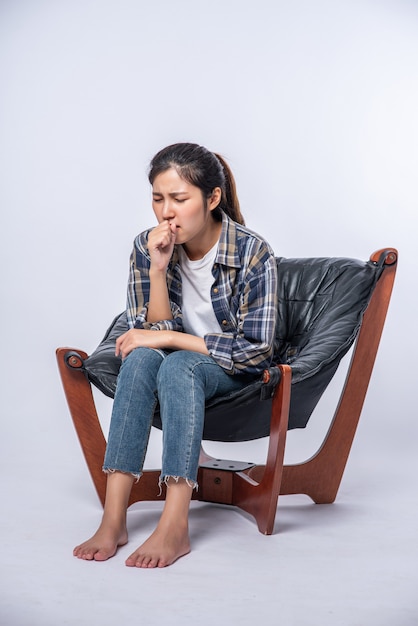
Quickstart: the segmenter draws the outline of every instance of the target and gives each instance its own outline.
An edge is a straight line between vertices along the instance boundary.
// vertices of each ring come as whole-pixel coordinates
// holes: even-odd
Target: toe
[[[138,555],[135,553],[133,553],[126,559],[125,564],[129,567],[136,567],[139,559]]]

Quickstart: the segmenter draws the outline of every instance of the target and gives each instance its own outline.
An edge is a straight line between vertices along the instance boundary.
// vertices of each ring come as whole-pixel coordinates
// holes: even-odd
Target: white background
[[[0,233],[2,338],[1,343],[1,459],[3,558],[0,611],[5,624],[69,624],[114,623],[116,616],[139,615],[141,597],[132,606],[114,584],[116,572],[123,577],[123,589],[142,589],[144,572],[126,572],[121,558],[99,566],[74,561],[70,549],[91,533],[101,513],[74,434],[56,370],[54,348],[65,344],[92,352],[114,315],[124,308],[128,260],[134,235],[154,223],[146,174],[149,159],[165,144],[193,140],[225,155],[234,171],[245,222],[269,240],[278,256],[350,256],[365,259],[376,249],[389,246],[400,249],[399,271],[377,362],[339,502],[322,515],[314,537],[312,505],[283,504],[286,528],[261,544],[253,523],[227,509],[197,505],[192,514],[202,531],[194,553],[168,570],[173,588],[166,599],[171,604],[180,589],[194,590],[173,614],[168,604],[155,608],[166,593],[167,572],[156,572],[146,594],[156,594],[146,613],[148,623],[196,623],[211,623],[215,614],[229,622],[253,623],[261,613],[265,623],[302,624],[416,624],[416,529],[417,495],[416,321],[418,313],[416,260],[418,192],[418,3],[411,0],[274,0],[150,1],[130,0],[0,0]],[[232,585],[217,615],[207,580],[195,585],[216,550],[224,575],[250,577],[254,567],[264,563],[257,587]],[[333,386],[323,402],[325,418],[318,416],[306,431],[289,435],[288,458],[299,458],[316,445],[334,401]],[[351,548],[353,578],[338,580],[335,572],[353,525],[359,524],[357,540]],[[286,578],[272,591],[270,573],[295,572],[296,584]],[[245,557],[232,547],[240,534],[245,537]],[[144,505],[152,527],[158,517],[153,505]],[[321,577],[308,567],[321,559]],[[310,597],[316,613],[299,601]],[[361,502],[362,509],[355,514],[349,508]],[[373,540],[379,542],[372,554],[368,551]],[[110,407],[100,398],[104,414]],[[342,526],[329,521],[334,514]],[[209,579],[220,582],[215,571]]]

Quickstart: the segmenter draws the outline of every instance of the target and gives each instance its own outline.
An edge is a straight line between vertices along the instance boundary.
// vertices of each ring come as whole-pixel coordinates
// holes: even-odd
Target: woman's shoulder
[[[274,253],[271,247],[265,239],[257,233],[246,226],[236,223],[225,215],[224,227],[218,249],[218,260],[226,266],[238,268],[247,275],[259,275],[268,271],[276,265]]]
[[[253,253],[257,253],[263,256],[265,255],[274,257],[274,252],[271,246],[265,238],[257,232],[248,227],[249,226],[239,224],[230,220],[232,222],[235,235],[236,242],[238,249],[244,252],[247,251],[252,250]]]
[[[144,230],[137,235],[134,239],[134,248],[145,252],[148,252],[148,238],[149,234],[153,228],[154,227],[151,227]]]
[[[134,241],[135,244],[140,243],[138,244],[144,243],[146,244],[148,239],[148,235],[152,229],[151,227],[144,230],[135,236]]]
[[[148,236],[152,228],[148,228],[140,233],[134,238],[133,247],[133,255],[137,263],[141,264],[141,258],[144,262],[148,263],[150,259],[148,249]]]

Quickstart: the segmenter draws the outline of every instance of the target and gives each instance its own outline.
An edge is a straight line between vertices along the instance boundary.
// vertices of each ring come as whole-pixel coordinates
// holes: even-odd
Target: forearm
[[[124,359],[134,348],[144,347],[157,349],[176,350],[187,350],[197,352],[204,354],[209,354],[205,342],[202,338],[180,332],[169,330],[158,330],[160,331],[137,329],[133,328],[122,335],[116,340],[116,356],[120,356]]]
[[[150,297],[148,307],[147,322],[154,323],[164,320],[172,319],[172,314],[166,280],[166,272],[156,271],[150,270]]]
[[[166,348],[176,350],[187,350],[197,352],[204,354],[209,354],[206,344],[203,338],[193,335],[181,332],[171,331],[156,331],[163,335],[163,343],[167,342]],[[166,335],[166,340],[164,336],[164,335]]]

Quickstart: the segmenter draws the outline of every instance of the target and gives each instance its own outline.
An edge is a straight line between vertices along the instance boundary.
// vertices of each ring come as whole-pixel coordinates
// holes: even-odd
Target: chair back
[[[312,412],[334,374],[340,361],[353,344],[361,325],[363,315],[378,279],[383,271],[383,263],[346,258],[305,258],[293,259],[277,258],[278,276],[278,319],[276,339],[276,362],[289,364],[292,368],[292,392],[289,422],[289,428],[305,427]]]

